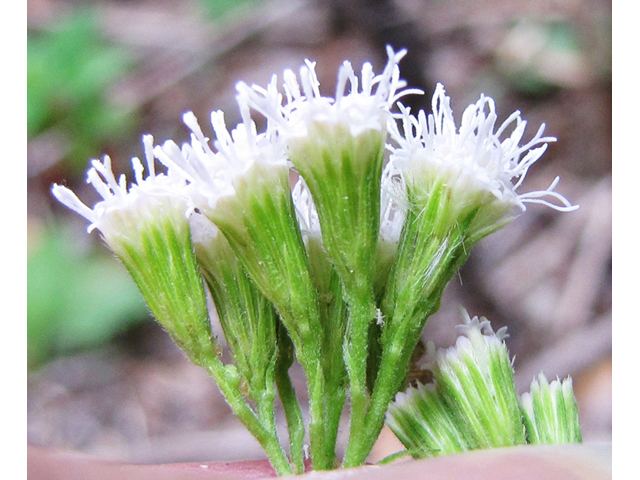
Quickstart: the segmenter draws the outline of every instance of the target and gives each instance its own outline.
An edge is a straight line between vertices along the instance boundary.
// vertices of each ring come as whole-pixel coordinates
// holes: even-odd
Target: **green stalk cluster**
[[[277,318],[272,305],[263,298],[248,277],[224,238],[218,234],[206,245],[201,242],[193,242],[189,223],[182,210],[167,211],[167,205],[160,205],[153,220],[129,224],[126,235],[107,236],[109,244],[130,272],[143,294],[152,313],[194,363],[204,367],[215,380],[232,410],[262,445],[279,475],[294,473],[277,436],[274,412],[275,391],[274,386],[279,363],[284,357],[277,352]],[[218,314],[234,361],[234,365],[224,365],[221,359],[222,347],[212,334],[206,298],[205,281],[215,299],[233,297],[234,301],[217,301]]]
[[[233,411],[259,441],[279,475],[304,473],[308,452],[315,471],[363,465],[383,427],[389,405],[403,387],[425,323],[439,308],[443,290],[479,240],[508,223],[526,200],[567,211],[576,208],[553,190],[557,180],[546,191],[517,195],[514,191],[553,138],[542,136],[542,128],[526,146],[519,146],[525,124],[516,112],[495,132],[495,105],[484,96],[467,110],[458,130],[442,85],[437,87],[433,102],[434,115],[414,117],[398,102],[405,132],[401,134],[390,110],[400,96],[416,90],[402,90],[398,64],[404,53],[388,49],[388,66],[376,77],[370,64],[364,64],[360,80],[346,61],[339,72],[335,100],[321,97],[311,61],[302,69],[300,85],[291,71],[285,73],[286,106],[274,82],[266,89],[238,84],[242,123],[229,133],[220,110],[210,116],[216,136],[215,153],[191,112],[182,117],[192,132],[190,144],[177,145],[171,141],[156,146],[149,135],[144,140],[149,176],[144,180],[141,161],[132,160],[137,184],[127,188],[125,177],[115,178],[108,157],[88,171],[88,179],[104,199],[91,210],[66,187],[55,185],[52,192],[63,203],[89,220],[130,271],[156,318],[194,363],[208,369]],[[504,354],[489,351],[482,365],[463,355],[440,364],[436,392],[425,388],[408,411],[395,410],[399,438],[429,438],[412,450],[447,452],[525,442],[525,432],[512,383],[510,364]],[[526,437],[542,442],[561,437],[544,433],[540,418],[553,418],[549,405],[563,406],[557,429],[576,427],[577,419],[568,389],[540,383],[521,407],[527,419]],[[222,346],[212,335],[206,294],[211,293],[232,363],[222,363]],[[289,372],[295,360],[302,366],[307,384],[308,409],[302,406]],[[337,438],[344,406],[348,405],[349,435],[345,451],[338,452]],[[278,436],[274,407],[280,399],[288,426],[288,446]],[[252,107],[267,116],[267,130],[259,134],[249,114]],[[306,205],[291,192],[293,174],[310,194]],[[167,174],[155,174],[155,159],[167,166]],[[516,123],[509,139],[499,138],[511,123]],[[427,412],[433,422],[424,424],[416,413]],[[475,349],[484,345],[477,336],[468,338]],[[565,206],[558,206],[540,198],[550,196]],[[460,435],[463,423],[468,433]]]

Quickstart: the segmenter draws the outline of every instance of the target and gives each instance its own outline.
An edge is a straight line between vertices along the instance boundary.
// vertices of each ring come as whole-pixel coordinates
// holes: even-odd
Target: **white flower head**
[[[107,238],[112,234],[126,234],[127,224],[132,219],[139,219],[151,220],[170,203],[175,208],[184,210],[186,202],[184,183],[178,178],[161,173],[156,173],[153,152],[153,137],[145,134],[143,141],[148,175],[144,176],[145,168],[139,158],[135,157],[131,161],[136,181],[129,186],[125,174],[120,175],[117,180],[112,170],[111,159],[105,155],[102,161],[92,160],[92,166],[87,173],[87,182],[91,184],[102,198],[92,209],[78,198],[74,192],[64,186],[53,184],[52,193],[62,204],[89,220],[88,232],[98,228]]]
[[[350,62],[345,61],[339,69],[337,81],[335,98],[322,96],[320,92],[320,85],[315,70],[316,63],[306,60],[299,73],[299,80],[292,70],[285,70],[283,77],[283,86],[287,102],[282,104],[283,96],[278,91],[277,76],[273,76],[271,82],[266,89],[255,85],[251,87],[241,82],[237,86],[240,97],[246,98],[250,105],[277,124],[281,133],[288,138],[305,138],[313,124],[324,124],[346,127],[353,137],[367,131],[374,130],[386,132],[386,125],[390,109],[401,96],[411,93],[423,93],[415,89],[400,90],[406,86],[406,82],[399,78],[399,61],[406,53],[406,49],[396,53],[388,46],[388,61],[381,75],[375,75],[371,64],[367,62],[362,67],[360,78],[356,75]]]
[[[473,208],[479,195],[508,213],[514,205],[525,211],[525,203],[541,203],[560,211],[570,211],[576,209],[568,200],[554,190],[560,178],[555,179],[546,190],[520,194],[516,192],[524,180],[529,169],[545,152],[549,142],[556,141],[554,137],[543,136],[545,125],[541,125],[531,140],[521,145],[527,122],[522,119],[518,111],[514,112],[500,127],[496,128],[497,117],[494,99],[483,95],[465,110],[459,128],[456,124],[448,97],[442,84],[438,84],[432,100],[432,113],[428,116],[421,110],[416,118],[408,109],[399,103],[402,133],[395,121],[390,121],[389,129],[392,137],[397,143],[397,147],[389,146],[392,153],[390,159],[403,173],[407,181],[417,172],[427,172],[430,177],[445,185],[455,195],[459,209]],[[502,140],[509,128],[512,132]],[[557,203],[549,202],[549,198],[554,199]]]
[[[183,115],[183,121],[191,130],[191,141],[180,146],[168,139],[162,146],[156,146],[154,152],[157,158],[168,167],[169,171],[183,178],[187,183],[192,208],[214,208],[220,198],[234,195],[236,191],[236,181],[246,175],[256,165],[262,165],[286,167],[287,163],[282,144],[279,142],[271,123],[265,133],[257,133],[256,125],[250,117],[247,104],[241,101],[240,105],[243,121],[230,131],[227,128],[223,111],[215,111],[211,113],[211,124],[216,136],[212,149],[207,138],[203,133],[193,112],[188,112]]]

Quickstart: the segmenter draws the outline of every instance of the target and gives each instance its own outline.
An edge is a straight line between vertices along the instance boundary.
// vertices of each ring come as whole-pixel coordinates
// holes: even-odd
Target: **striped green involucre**
[[[465,436],[465,430],[460,430],[448,406],[444,401],[442,396],[430,385],[417,384],[417,386],[397,395],[395,402],[390,405],[387,417],[387,424],[402,443],[415,458],[423,458],[465,451],[470,449]]]
[[[545,376],[541,373],[538,378],[533,380],[529,392],[521,395],[521,407],[529,443],[536,444],[547,444],[580,443],[582,439],[577,406],[572,387],[572,381],[570,377],[563,380],[555,380],[549,383]]]
[[[107,230],[106,239],[109,245],[126,267],[138,285],[153,315],[194,363],[205,366],[217,354],[219,347],[212,335],[203,282],[192,244],[188,221],[184,215],[184,205],[176,204],[167,198],[166,201],[159,200],[155,216],[141,216],[128,222],[126,228]]]

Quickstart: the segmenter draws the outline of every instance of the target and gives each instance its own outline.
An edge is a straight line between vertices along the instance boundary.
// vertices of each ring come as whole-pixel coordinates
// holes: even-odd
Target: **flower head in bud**
[[[543,136],[544,123],[530,141],[521,144],[527,122],[523,120],[517,110],[500,126],[496,128],[497,115],[494,100],[484,95],[464,111],[460,125],[456,125],[448,97],[442,84],[438,84],[432,100],[432,113],[428,116],[421,110],[416,118],[400,103],[402,130],[394,122],[390,122],[390,133],[398,146],[390,148],[392,152],[391,160],[403,174],[409,188],[433,189],[435,185],[444,185],[451,196],[453,217],[461,218],[476,210],[475,230],[481,230],[509,218],[514,206],[525,211],[525,203],[541,203],[562,212],[577,209],[554,189],[559,181],[557,177],[546,190],[520,194],[516,192],[524,180],[529,169],[546,151],[548,143],[557,139]],[[558,203],[553,203],[548,199],[553,199]]]
[[[572,380],[570,376],[561,381],[557,379],[549,382],[542,372],[531,383],[530,391],[522,394],[520,400],[523,417],[529,443],[538,444],[580,443],[582,438],[577,406],[572,386]]]
[[[476,317],[472,318],[462,309],[463,324],[459,328],[462,334],[457,340],[455,346],[435,352],[435,361],[430,363],[434,376],[434,384],[409,389],[405,394],[398,394],[394,403],[390,407],[386,422],[412,452],[417,450],[418,456],[433,455],[473,449],[525,444],[524,428],[514,384],[512,367],[504,341],[506,334],[505,328],[494,332],[487,319]]]
[[[495,333],[486,318],[471,317],[463,311],[463,324],[460,328],[462,335],[458,337],[454,347],[436,352],[437,366],[434,374],[439,393],[444,397],[461,429],[469,430],[466,434],[468,444],[480,448],[521,444],[525,442],[524,431],[513,379],[513,369],[504,340],[507,330],[501,329]]]
[[[465,437],[465,432],[459,430],[454,418],[451,416],[449,408],[432,384],[424,385],[419,383],[414,387],[410,387],[404,392],[399,392],[389,407],[386,417],[386,423],[415,459],[465,451],[470,448]]]

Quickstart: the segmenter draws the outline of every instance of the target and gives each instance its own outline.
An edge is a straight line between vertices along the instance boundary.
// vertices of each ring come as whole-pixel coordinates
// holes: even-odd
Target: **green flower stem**
[[[255,165],[253,169],[235,182],[236,194],[219,200],[218,204],[212,212],[203,212],[220,228],[256,285],[275,307],[294,344],[298,360],[307,375],[310,406],[310,416],[309,429],[314,469],[320,470],[333,468],[333,460],[325,455],[324,417],[323,410],[324,372],[322,368],[322,343],[323,333],[316,290],[311,279],[308,262],[291,199],[287,168]]]
[[[249,277],[226,239],[214,226],[210,224],[210,230],[214,233],[207,235],[196,235],[194,242],[195,251],[205,279],[213,298],[216,309],[233,361],[244,381],[248,385],[250,393],[256,392],[258,397],[271,388],[274,381],[273,365],[277,352],[277,340],[276,333],[277,321],[275,309],[262,294]]]
[[[275,387],[278,350],[276,313],[273,307],[249,278],[225,237],[211,224],[205,233],[197,236],[194,242],[195,251],[205,279],[209,286],[223,331],[235,366],[251,400],[255,402],[256,414],[262,426],[273,436],[277,436],[274,408],[276,396]]]
[[[304,179],[314,200],[321,228],[323,245],[343,285],[343,298],[348,306],[348,316],[343,349],[344,359],[348,373],[351,408],[350,427],[350,439],[360,437],[364,427],[364,420],[368,406],[367,374],[369,327],[376,315],[376,304],[374,298],[374,268],[380,222],[380,190],[385,137],[386,131],[372,130],[353,135],[345,125],[320,122],[311,122],[308,136],[301,140],[291,139],[289,143],[292,161]]]
[[[305,428],[302,413],[297,396],[288,372],[294,360],[293,345],[284,326],[278,321],[278,355],[275,373],[275,379],[279,394],[284,410],[288,428],[291,461],[295,468],[295,473],[300,474],[304,473],[305,469],[304,460],[304,450]]]
[[[324,401],[325,447],[325,455],[332,458],[335,463],[335,450],[338,430],[343,408],[346,400],[346,392],[347,374],[342,349],[347,317],[347,306],[342,297],[342,284],[336,271],[328,257],[319,235],[309,233],[305,241],[312,277],[319,294],[320,311],[324,334],[322,355],[326,377]]]
[[[342,346],[347,314],[346,305],[339,294],[341,286],[338,276],[334,274],[332,278],[332,287],[337,293],[330,304],[324,305],[323,320],[325,326],[324,351],[323,357],[325,362],[324,367],[326,374],[324,401],[325,449],[325,456],[332,459],[334,469],[335,468],[336,456],[335,452],[338,430],[346,398],[347,373],[342,353]]]
[[[346,366],[349,374],[350,388],[350,431],[346,454],[347,458],[353,448],[352,445],[366,435],[365,428],[365,420],[369,406],[370,399],[367,387],[369,350],[369,328],[371,320],[375,318],[375,304],[367,300],[368,295],[348,296],[349,311],[347,329],[345,337],[344,356]]]
[[[411,206],[408,210],[389,284],[383,303],[383,310],[387,317],[381,337],[382,353],[378,372],[365,422],[364,433],[356,438],[347,450],[343,465],[347,467],[359,465],[365,461],[383,426],[387,407],[404,383],[408,370],[411,357],[428,317],[438,310],[443,289],[470,253],[470,247],[465,236],[468,226],[473,220],[473,214],[457,223],[448,218],[448,197],[444,188],[436,188],[426,197],[411,189],[409,184],[408,197]]]
[[[240,377],[233,365],[224,366],[218,357],[210,357],[206,368],[216,382],[233,412],[258,441],[266,453],[274,469],[279,476],[290,475],[294,473],[285,452],[282,448],[276,433],[274,424],[269,420],[266,426],[248,405],[240,391]],[[271,415],[274,409],[271,405]]]
[[[383,345],[383,353],[378,374],[365,420],[364,430],[358,435],[351,437],[348,446],[343,463],[343,467],[351,467],[361,465],[369,454],[383,426],[387,408],[404,381],[408,370],[411,353],[411,349],[408,345],[412,344],[415,348],[416,341],[407,335],[407,328],[397,332],[392,341]]]

